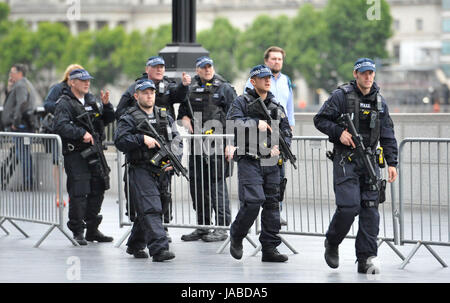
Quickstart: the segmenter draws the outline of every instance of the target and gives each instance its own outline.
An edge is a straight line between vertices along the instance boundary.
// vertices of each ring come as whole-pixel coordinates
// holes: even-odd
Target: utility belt
[[[334,146],[333,151],[327,151],[326,154],[327,158],[333,161],[335,157],[337,157],[341,159],[341,161],[345,161],[348,163],[355,161],[356,161],[357,163],[360,158],[360,156],[354,151],[348,148],[335,147]],[[370,155],[369,155],[372,161],[377,164],[380,168],[384,168],[386,165],[383,149],[382,147],[378,147],[375,151],[375,152]]]
[[[255,160],[268,159],[272,157],[269,155],[263,156],[259,156],[259,155],[247,152],[246,151],[245,155],[238,155],[237,157],[243,158],[246,159]],[[236,155],[236,150],[235,153]]]
[[[63,155],[65,155],[77,152],[82,152],[90,147],[89,146],[88,144],[81,144],[65,143],[63,147]]]
[[[128,163],[130,166],[131,167],[136,167],[143,168],[150,172],[154,177],[158,177],[163,173],[161,170],[161,168],[155,167],[157,166],[151,164],[149,161],[141,160],[133,160],[128,162]]]

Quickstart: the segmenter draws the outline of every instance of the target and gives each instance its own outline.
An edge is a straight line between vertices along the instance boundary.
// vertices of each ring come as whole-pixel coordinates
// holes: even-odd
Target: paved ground
[[[7,222],[2,225],[10,231],[9,237],[0,229],[0,282],[96,282],[205,283],[274,283],[371,282],[405,283],[414,282],[430,282],[435,283],[450,282],[450,272],[448,268],[443,268],[423,246],[404,270],[399,269],[402,260],[385,244],[380,247],[378,261],[382,270],[380,275],[372,276],[357,274],[354,253],[354,240],[348,239],[340,246],[341,264],[338,270],[329,269],[323,259],[323,238],[313,237],[289,236],[284,237],[300,252],[294,256],[285,245],[280,246],[280,251],[289,254],[289,262],[282,264],[269,264],[260,262],[261,255],[251,256],[253,249],[247,241],[244,245],[244,258],[239,261],[231,258],[228,246],[222,254],[215,253],[222,243],[207,243],[200,241],[187,243],[180,240],[181,235],[191,231],[190,229],[171,228],[170,233],[173,239],[171,249],[177,255],[174,260],[163,263],[155,263],[150,260],[138,260],[126,254],[124,245],[116,249],[112,243],[104,244],[93,243],[85,247],[74,247],[58,230],[54,230],[38,249],[32,247],[46,231],[48,226],[17,221],[18,225],[29,234],[31,238],[25,238]],[[112,197],[106,200],[102,212],[105,218],[101,228],[103,232],[118,239],[126,232],[127,228],[119,229],[117,205]],[[450,247],[435,247],[435,251],[450,265]],[[397,247],[406,256],[412,249],[413,245],[407,245]],[[251,236],[257,243],[257,236]]]

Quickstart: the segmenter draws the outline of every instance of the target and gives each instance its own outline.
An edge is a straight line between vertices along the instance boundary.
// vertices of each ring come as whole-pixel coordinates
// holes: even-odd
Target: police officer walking
[[[397,176],[396,172],[398,148],[394,133],[394,126],[385,100],[380,94],[380,89],[374,81],[376,68],[375,63],[370,58],[360,58],[355,62],[353,74],[354,80],[337,88],[324,104],[314,118],[314,123],[317,129],[329,136],[330,142],[334,143],[333,156],[333,172],[334,186],[337,208],[328,228],[325,243],[325,261],[332,268],[337,268],[339,264],[339,258],[338,247],[349,231],[354,221],[355,216],[359,214],[359,228],[356,238],[355,247],[359,273],[375,273],[380,271],[372,263],[372,258],[377,256],[377,240],[380,218],[378,210],[378,204],[385,201],[381,198],[384,194],[380,189],[381,185],[375,186],[369,179],[368,171],[364,166],[362,160],[354,150],[355,144],[349,131],[338,120],[342,114],[348,113],[353,115],[352,120],[357,132],[362,136],[364,145],[375,151],[379,142],[383,149],[388,168],[388,182],[394,182]],[[374,164],[377,160],[374,151],[370,157]],[[378,177],[380,173],[378,166],[374,165]]]
[[[276,46],[270,46],[264,53],[264,65],[270,68],[272,73],[271,82],[271,91],[274,95],[276,100],[284,109],[287,115],[292,132],[295,125],[293,97],[292,83],[289,77],[281,72],[283,66],[283,62],[286,55],[285,51],[281,48]],[[280,158],[279,162],[280,172],[280,212],[282,209],[282,203],[287,183],[287,178],[285,178],[285,168],[284,159]],[[248,79],[243,92],[248,88],[253,88],[250,79]],[[287,226],[287,221],[280,216],[281,225]]]
[[[226,126],[226,114],[232,102],[236,97],[235,90],[228,82],[215,72],[213,60],[205,55],[196,59],[196,75],[189,91],[189,101],[180,105],[178,114],[178,118],[190,133],[205,134],[223,134]],[[202,225],[211,225],[211,207],[215,212],[215,224],[219,226],[229,226],[231,219],[230,205],[225,178],[230,175],[230,168],[223,155],[223,149],[218,139],[211,144],[211,150],[204,150],[209,155],[205,156],[197,140],[192,140],[189,158],[189,168],[190,192],[197,215],[197,224]],[[214,229],[213,233],[206,229],[196,229],[192,233],[183,235],[181,239],[185,241],[195,241],[201,239],[206,242],[223,241],[228,237],[224,229]],[[205,122],[217,121],[221,127],[213,126],[209,130]],[[201,113],[201,120],[194,124],[192,119]]]
[[[191,76],[183,72],[181,82],[179,84],[165,76],[165,62],[163,58],[159,56],[151,56],[146,63],[145,72],[139,80],[151,79],[156,86],[155,99],[155,104],[161,108],[165,108],[168,114],[175,120],[175,115],[174,104],[183,102],[185,100],[191,80]],[[135,92],[135,82],[128,87],[128,88],[121,98],[116,110],[116,119],[118,120],[122,115],[126,113],[128,109],[136,104],[136,100],[134,96]],[[164,223],[169,223],[172,216],[171,211],[172,213],[171,182],[170,177],[165,188],[161,188],[161,199],[163,200],[163,204],[166,205],[164,215]],[[135,212],[131,205],[128,213],[133,222],[135,213]],[[129,192],[126,187],[128,183],[124,175],[125,188],[125,192]],[[169,236],[169,242],[172,240]]]
[[[114,121],[114,110],[112,105],[109,101],[109,92],[101,93],[101,102],[96,102],[92,95],[88,94],[91,77],[85,69],[76,69],[69,73],[68,87],[63,89],[63,95],[58,99],[55,111],[54,129],[55,133],[61,136],[63,145],[64,165],[67,176],[67,190],[69,194],[69,220],[67,224],[74,235],[74,239],[81,245],[87,245],[86,241],[112,242],[114,238],[103,235],[98,229],[103,217],[99,214],[104,197],[104,193],[109,187],[109,167],[101,166],[100,158],[105,155],[91,154],[93,144],[100,144],[104,137],[104,129],[105,125]],[[86,121],[91,121],[94,129],[89,129],[90,123]],[[86,237],[84,237],[84,230],[86,226]]]
[[[250,76],[254,89],[247,89],[245,94],[235,99],[227,115],[227,119],[235,121],[235,141],[237,147],[228,149],[226,155],[227,159],[235,159],[238,164],[239,196],[241,206],[237,215],[231,226],[230,235],[231,242],[230,253],[235,259],[241,259],[243,252],[242,242],[259,213],[260,207],[262,207],[261,220],[262,229],[259,239],[262,246],[262,262],[284,262],[288,260],[287,256],[279,253],[276,247],[282,243],[278,234],[281,227],[280,221],[279,202],[280,169],[277,164],[280,151],[277,145],[267,140],[264,145],[270,151],[266,153],[259,142],[275,126],[282,132],[290,131],[289,123],[282,107],[275,100],[274,95],[270,92],[272,72],[266,65],[259,65],[252,68]],[[269,111],[281,113],[280,120],[264,121],[259,119],[251,104],[257,101],[258,97],[262,100]],[[245,135],[245,146],[238,146],[242,141],[241,137]],[[291,136],[286,138],[286,142],[290,145]],[[257,133],[256,140],[254,135],[251,133]],[[275,121],[279,124],[274,125]]]
[[[162,202],[160,197],[161,189],[169,177],[168,172],[172,167],[167,168],[161,173],[161,168],[151,164],[151,160],[159,150],[160,145],[154,138],[144,134],[137,127],[148,120],[159,134],[164,136],[166,140],[171,141],[172,135],[177,136],[177,132],[171,132],[173,121],[172,117],[166,113],[166,109],[155,106],[155,92],[156,88],[152,80],[145,79],[136,81],[134,98],[137,100],[137,104],[131,107],[120,119],[115,134],[115,144],[118,149],[126,154],[126,158],[129,165],[129,178],[130,202],[137,211],[137,217],[134,221],[131,234],[127,243],[127,253],[132,255],[136,258],[148,258],[148,254],[143,250],[147,246],[154,262],[160,262],[175,258],[174,254],[169,251],[169,243],[162,224]]]

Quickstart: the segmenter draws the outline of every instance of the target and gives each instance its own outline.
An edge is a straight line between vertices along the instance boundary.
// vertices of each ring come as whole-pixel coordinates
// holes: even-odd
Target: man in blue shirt
[[[275,46],[271,46],[264,52],[264,64],[271,69],[272,73],[271,80],[271,93],[275,96],[275,100],[282,106],[285,111],[288,118],[291,129],[293,131],[295,124],[293,104],[293,97],[292,84],[290,79],[287,75],[280,73],[283,66],[283,61],[286,54],[282,48]],[[281,190],[280,199],[280,212],[282,206],[281,202],[283,198],[287,180],[285,177],[285,168],[284,164],[280,165],[280,186]],[[250,83],[250,79],[249,77],[244,89],[244,93],[248,88],[253,89],[253,85]],[[281,217],[281,225],[287,225],[287,222]]]
[[[265,51],[264,56],[264,64],[270,68],[272,72],[271,83],[271,92],[275,97],[276,101],[280,103],[283,107],[287,115],[291,129],[295,126],[294,112],[293,101],[293,94],[291,81],[289,77],[281,72],[283,65],[283,61],[285,56],[285,52],[281,47],[272,46]],[[249,78],[245,86],[244,93],[247,88],[253,89],[253,86],[250,82]]]

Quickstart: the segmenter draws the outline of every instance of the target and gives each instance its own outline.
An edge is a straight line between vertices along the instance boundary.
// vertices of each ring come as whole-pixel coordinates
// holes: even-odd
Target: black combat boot
[[[86,233],[86,239],[87,241],[108,242],[112,242],[114,238],[107,236],[106,236],[99,231],[98,228],[102,220],[102,216],[101,215],[97,215],[95,219],[93,220],[86,221],[87,230]]]
[[[273,248],[269,249],[263,249],[262,252],[262,257],[261,261],[264,262],[286,262],[288,259],[287,255],[281,254],[280,254],[276,248]]]
[[[243,254],[243,249],[242,238],[241,240],[237,240],[232,237],[230,237],[230,254],[236,259],[241,259]]]
[[[372,259],[375,257],[370,257],[366,259],[359,259],[357,260],[358,266],[358,273],[369,274],[378,274],[380,273],[380,269],[376,266],[373,264]]]
[[[163,250],[154,255],[153,254],[152,261],[155,262],[162,262],[168,260],[174,259],[175,258],[175,254],[167,250]]]
[[[338,246],[332,245],[329,243],[327,239],[325,241],[325,254],[324,254],[326,262],[327,263],[329,267],[334,268],[332,269],[338,268],[339,264],[339,255]]]
[[[80,232],[75,233],[74,231],[74,237],[73,237],[76,242],[80,245],[84,245],[83,246],[88,244],[84,236],[84,231]]]
[[[209,230],[205,229],[195,229],[192,233],[184,235],[182,235],[181,240],[186,241],[196,241],[202,238],[203,236],[208,234],[209,232]]]
[[[206,242],[214,242],[223,241],[227,239],[228,237],[226,230],[218,229],[216,229],[212,232],[202,236],[202,240]]]
[[[131,255],[132,255],[136,258],[149,258],[149,255],[143,250],[138,249],[134,249],[128,246],[126,252]]]

